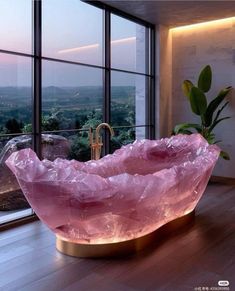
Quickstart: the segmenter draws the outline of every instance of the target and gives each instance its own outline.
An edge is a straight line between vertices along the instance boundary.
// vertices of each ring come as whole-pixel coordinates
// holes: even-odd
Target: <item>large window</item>
[[[114,68],[136,72],[144,73],[148,73],[148,56],[149,52],[146,48],[148,45],[149,29],[132,21],[126,19],[122,17],[111,14],[111,67]]]
[[[103,66],[103,20],[102,18],[103,10],[77,0],[43,0],[42,23],[43,32],[42,35],[43,42],[42,43],[42,52],[43,56],[49,56],[57,59],[68,60],[89,64],[98,65]]]
[[[1,14],[0,21],[0,223],[4,223],[10,220],[31,214],[32,212],[14,176],[6,166],[5,161],[13,151],[32,146],[31,137],[32,131],[27,129],[27,134],[23,134],[26,130],[27,125],[32,123],[32,82],[33,78],[32,35],[32,4],[31,0],[0,0],[0,7]]]
[[[31,54],[32,50],[32,0],[1,0],[0,3],[0,49],[3,50],[15,51],[23,53],[27,53]]]
[[[90,160],[90,151],[88,133],[90,127],[95,128],[100,122],[107,122],[114,128],[115,136],[111,139],[104,137],[105,144],[103,154],[111,153],[122,146],[137,139],[154,137],[154,100],[153,96],[154,82],[153,38],[154,34],[153,27],[149,24],[94,1],[90,4],[80,0],[0,0],[0,7],[1,14],[0,23],[0,208],[0,224],[33,213],[22,193],[16,180],[4,163],[7,157],[14,151],[31,146],[40,157],[52,160],[58,157],[83,161]]]

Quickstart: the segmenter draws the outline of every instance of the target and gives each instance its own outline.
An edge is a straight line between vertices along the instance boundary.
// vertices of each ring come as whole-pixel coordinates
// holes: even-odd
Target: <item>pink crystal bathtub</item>
[[[122,147],[113,154],[104,157],[97,161],[93,160],[86,162],[70,161],[62,159],[57,159],[53,162],[46,160],[40,161],[31,149],[24,149],[14,153],[5,162],[15,175],[28,201],[40,219],[57,235],[70,242],[81,244],[104,244],[120,242],[139,238],[152,232],[169,222],[192,212],[196,206],[204,191],[220,152],[217,146],[208,144],[202,136],[198,134],[179,135],[159,140],[140,140]]]

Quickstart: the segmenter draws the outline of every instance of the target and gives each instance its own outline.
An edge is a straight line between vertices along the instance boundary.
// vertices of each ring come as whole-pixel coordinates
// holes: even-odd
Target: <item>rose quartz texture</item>
[[[27,148],[31,146],[32,142],[32,136],[23,135],[19,136],[13,138],[9,140],[0,153],[0,196],[3,192],[6,196],[11,191],[16,191],[20,188],[15,178],[9,170],[5,165],[5,162],[12,152],[14,152],[20,149]],[[65,158],[68,156],[70,149],[69,141],[65,138],[61,136],[57,135],[47,134],[42,134],[42,157],[48,159],[53,160],[58,157]],[[17,204],[21,205],[16,200],[14,204],[12,200],[12,205],[15,204],[15,208],[17,208]],[[12,199],[9,197],[10,201]]]
[[[155,230],[168,222],[193,211],[204,191],[214,166],[219,156],[220,150],[217,146],[209,144],[198,134],[180,135],[160,140],[140,140],[122,147],[113,154],[96,161],[81,162],[58,159],[52,162],[47,160],[40,161],[31,149],[24,149],[11,155],[6,163],[16,176],[21,187],[28,201],[39,217],[45,223],[57,234],[71,241],[82,243],[105,243],[122,241],[139,237]]]

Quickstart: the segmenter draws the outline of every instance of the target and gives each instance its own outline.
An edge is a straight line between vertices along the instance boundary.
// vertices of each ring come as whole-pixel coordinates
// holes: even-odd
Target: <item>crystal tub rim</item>
[[[181,135],[155,141],[145,140],[137,141],[132,144],[127,145],[116,151],[113,155],[109,155],[97,161],[90,161],[83,163],[75,161],[58,160],[53,162],[46,161],[41,162],[35,158],[35,154],[30,150],[24,150],[11,154],[6,163],[16,175],[26,197],[38,215],[52,230],[56,234],[72,242],[87,244],[99,244],[120,242],[138,238],[152,232],[165,224],[194,210],[203,193],[209,179],[210,175],[219,155],[220,150],[217,146],[208,144],[203,137],[198,134],[194,134],[189,136]],[[43,195],[42,189],[49,193],[51,188],[56,201],[51,200],[51,195]],[[65,195],[59,196],[58,191],[64,191]],[[29,159],[21,159],[29,154]],[[58,188],[58,180],[63,185]],[[67,212],[62,206],[70,208]],[[54,212],[60,211],[59,216]]]

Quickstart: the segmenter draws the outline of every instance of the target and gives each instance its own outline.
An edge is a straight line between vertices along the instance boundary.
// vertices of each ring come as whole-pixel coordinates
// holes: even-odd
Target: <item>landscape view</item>
[[[90,127],[94,128],[103,121],[104,91],[104,53],[104,10],[80,1],[54,1],[43,1],[42,10],[42,43],[40,44],[43,57],[54,59],[58,61],[42,59],[41,77],[42,81],[42,109],[41,122],[42,137],[41,141],[42,157],[52,160],[58,157],[83,161],[90,160],[90,149],[88,131]],[[0,59],[0,222],[11,212],[29,207],[14,176],[6,166],[5,161],[12,152],[32,146],[32,124],[33,114],[32,89],[31,85],[34,75],[32,54],[34,50],[32,46],[34,38],[32,4],[37,2],[26,0],[12,0],[14,5],[8,1],[0,1],[1,20],[0,35],[1,43],[0,48],[12,53],[0,52]],[[135,140],[142,128],[135,128],[136,122],[136,114],[144,117],[144,99],[146,79],[145,53],[146,27],[111,13],[110,24],[111,68],[124,70],[122,72],[111,70],[111,116],[110,125],[114,128],[115,136],[111,138],[110,147],[111,153],[122,146]],[[136,106],[136,97],[138,97],[138,106]],[[138,125],[143,123],[137,119]]]
[[[43,88],[42,95],[42,131],[48,131],[81,129],[81,132],[64,132],[59,134],[69,139],[71,146],[69,157],[80,160],[88,160],[90,156],[87,131],[91,127],[95,128],[98,124],[102,122],[102,106],[103,94],[102,87],[93,86],[73,87],[59,87],[51,86]],[[0,134],[22,134],[32,132],[32,125],[31,121],[32,115],[31,88],[27,87],[0,87]],[[112,88],[111,117],[111,126],[131,126],[135,125],[135,86],[117,86]],[[120,128],[112,141],[112,148],[114,149],[119,147],[123,144],[131,142],[134,138],[134,134],[133,129],[128,129]],[[1,137],[0,144],[0,152],[6,143],[11,137]]]
[[[43,157],[54,160],[57,156],[69,159],[75,159],[81,161],[86,161],[90,159],[90,148],[88,138],[88,131],[89,127],[95,128],[102,120],[103,88],[96,86],[70,87],[63,87],[49,86],[43,88],[42,95],[42,130],[45,134],[42,140]],[[31,146],[32,118],[32,93],[30,87],[0,87],[0,184],[0,211],[4,211],[15,210],[29,207],[14,177],[5,165],[6,158],[14,151]],[[111,115],[111,126],[124,126],[115,130],[115,135],[111,141],[111,152],[125,144],[132,142],[135,138],[135,129],[125,127],[135,125],[135,86],[112,86]],[[53,137],[53,141],[47,138],[48,134],[58,135]],[[65,138],[66,144],[61,138]],[[61,130],[63,132],[55,132]]]

